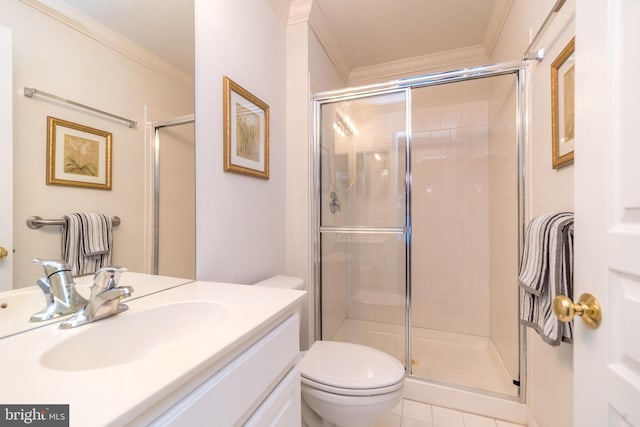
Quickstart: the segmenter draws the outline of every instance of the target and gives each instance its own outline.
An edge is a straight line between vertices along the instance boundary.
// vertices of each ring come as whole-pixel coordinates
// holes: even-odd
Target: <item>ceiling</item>
[[[481,45],[491,19],[496,0],[346,0],[315,0],[319,6],[335,39],[339,42],[341,51],[351,69],[474,46]]]
[[[513,0],[314,0],[321,12],[347,66],[350,70],[388,62],[470,47],[482,46],[488,56],[509,6]],[[193,76],[194,72],[193,0],[63,0],[68,4]],[[271,0],[273,4],[278,3],[287,8],[289,0]]]
[[[193,23],[194,7],[192,0],[66,0],[62,0],[66,3],[128,39],[191,75],[194,76],[194,27]]]

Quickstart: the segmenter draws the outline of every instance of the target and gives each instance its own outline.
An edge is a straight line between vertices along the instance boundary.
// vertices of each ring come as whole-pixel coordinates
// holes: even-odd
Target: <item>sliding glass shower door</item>
[[[366,344],[380,349],[405,362],[406,291],[407,287],[406,219],[407,95],[405,89],[393,92],[322,104],[319,151],[320,171],[320,214],[321,280],[323,284],[321,295],[321,336],[326,339]]]
[[[525,135],[524,69],[518,64],[500,64],[401,80],[383,85],[323,94],[316,103],[317,224],[320,228],[316,256],[318,316],[317,338],[358,343],[380,349],[404,363],[408,375],[427,382],[512,398],[520,397],[523,368],[522,331],[518,319],[519,293],[517,270],[523,235],[524,185],[522,146]]]

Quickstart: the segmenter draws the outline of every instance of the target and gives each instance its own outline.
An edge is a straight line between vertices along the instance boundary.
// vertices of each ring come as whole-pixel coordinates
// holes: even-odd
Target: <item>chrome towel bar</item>
[[[26,221],[28,228],[33,229],[38,229],[44,226],[64,226],[65,222],[63,218],[57,219],[44,219],[38,216],[29,216]],[[112,216],[112,225],[116,226],[120,225],[121,221],[118,216]]]

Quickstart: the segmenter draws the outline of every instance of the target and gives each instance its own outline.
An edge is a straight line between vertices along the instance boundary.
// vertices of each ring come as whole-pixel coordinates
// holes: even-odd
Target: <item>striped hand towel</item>
[[[62,257],[72,268],[72,276],[91,274],[102,267],[111,265],[113,240],[112,235],[112,224],[111,217],[97,213],[75,213],[64,217],[65,223],[62,238]]]
[[[572,343],[573,326],[571,322],[564,323],[559,321],[553,312],[552,306],[553,300],[557,295],[565,295],[572,299],[573,289],[573,239],[574,217],[572,212],[562,212],[538,216],[531,221],[527,227],[524,248],[520,268],[519,279],[520,285],[524,290],[521,305],[521,322],[525,325],[531,327],[539,333],[544,341],[552,345],[559,345],[561,341]]]

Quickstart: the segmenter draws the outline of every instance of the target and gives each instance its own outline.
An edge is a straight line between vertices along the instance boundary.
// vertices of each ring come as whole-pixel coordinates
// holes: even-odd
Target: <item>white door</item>
[[[13,239],[13,178],[12,134],[12,44],[10,31],[0,25],[0,291],[12,289]]]
[[[587,329],[579,318],[575,320],[574,378],[575,426],[640,426],[640,131],[640,81],[637,74],[640,69],[640,24],[640,0],[578,0],[576,4],[576,134],[575,171],[575,300],[583,292],[593,293],[602,305],[602,325],[596,330]]]

